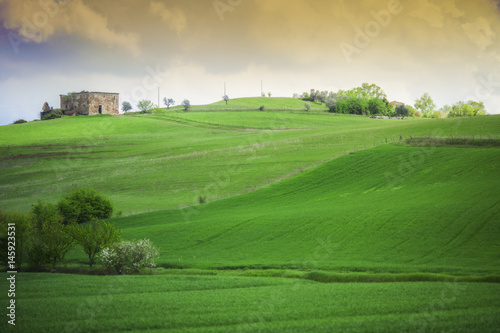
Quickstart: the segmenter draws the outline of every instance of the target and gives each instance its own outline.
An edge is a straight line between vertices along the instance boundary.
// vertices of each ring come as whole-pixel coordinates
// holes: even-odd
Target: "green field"
[[[500,179],[499,116],[436,120],[430,119],[381,120],[358,116],[336,115],[319,110],[303,112],[295,99],[257,98],[230,101],[228,108],[220,101],[204,112],[206,106],[194,107],[192,112],[180,112],[178,108],[147,115],[77,117],[0,127],[0,207],[4,210],[27,211],[38,199],[54,202],[71,188],[91,185],[112,199],[116,210],[126,216],[111,219],[123,232],[124,239],[150,238],[160,249],[159,268],[151,275],[105,276],[28,273],[17,274],[18,331],[29,332],[79,331],[87,332],[163,330],[171,332],[329,332],[333,331],[496,332],[500,326]],[[88,271],[84,254],[77,247],[68,254],[59,272]],[[264,112],[244,109],[257,107],[266,101],[275,110]],[[9,288],[3,274],[0,292]],[[199,205],[199,196],[209,201]]]
[[[324,284],[302,280],[267,278],[164,276],[117,276],[105,277],[50,274],[21,274],[18,279],[17,314],[19,319],[13,332],[102,332],[125,331],[214,332],[330,332],[334,331],[351,332],[398,332],[403,331],[424,332],[495,332],[499,328],[500,284],[459,283],[451,282]],[[6,286],[3,277],[0,286],[3,290]]]
[[[500,232],[500,204],[497,191],[500,186],[500,178],[496,176],[500,165],[500,155],[497,148],[425,148],[384,145],[378,147],[346,155],[280,183],[252,193],[182,210],[164,211],[123,218],[115,221],[124,230],[126,238],[150,238],[164,250],[160,263],[168,266],[218,268],[256,267],[261,268],[313,268],[327,270],[401,272],[416,271],[482,274],[500,273],[500,262],[498,236]]]
[[[5,126],[0,129],[0,202],[3,207],[20,210],[28,210],[31,204],[40,199],[53,201],[72,188],[91,185],[113,199],[116,210],[127,214],[191,206],[197,202],[200,195],[207,196],[209,201],[244,193],[272,184],[298,172],[320,164],[351,151],[399,141],[400,137],[467,135],[498,136],[500,117],[483,117],[475,119],[456,119],[434,120],[419,119],[397,120],[379,120],[356,116],[337,116],[326,113],[316,114],[305,114],[285,112],[208,112],[174,113],[113,117],[109,116],[66,118],[45,122],[30,123],[14,126]],[[220,182],[217,177],[235,168],[239,171],[227,182]]]

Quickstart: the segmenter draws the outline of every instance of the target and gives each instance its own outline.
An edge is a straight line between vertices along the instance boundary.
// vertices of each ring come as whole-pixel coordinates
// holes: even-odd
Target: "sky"
[[[55,108],[60,107],[58,95],[81,90],[120,93],[120,102],[129,101],[134,107],[142,98],[158,103],[158,88],[161,98],[173,98],[178,104],[186,98],[193,104],[206,104],[221,100],[225,81],[229,98],[260,96],[262,81],[265,92],[277,97],[287,97],[313,89],[335,91],[354,88],[365,82],[378,84],[390,99],[413,105],[416,99],[428,92],[439,107],[461,101],[475,100],[484,102],[489,113],[500,114],[500,0],[190,0],[0,0],[0,125],[9,124],[18,119],[32,120],[38,117],[45,101]]]

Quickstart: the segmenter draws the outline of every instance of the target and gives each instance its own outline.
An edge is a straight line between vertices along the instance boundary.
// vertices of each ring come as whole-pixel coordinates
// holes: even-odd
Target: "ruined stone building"
[[[67,95],[60,95],[60,100],[61,108],[66,115],[72,115],[76,113],[78,115],[93,115],[104,114],[119,115],[119,94],[117,93],[89,92],[83,91],[79,93],[71,93]]]

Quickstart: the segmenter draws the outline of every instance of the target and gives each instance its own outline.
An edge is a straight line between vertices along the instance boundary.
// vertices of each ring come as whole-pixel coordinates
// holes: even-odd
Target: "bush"
[[[416,112],[415,110],[415,115],[413,115],[417,118],[422,118],[423,116],[422,112],[417,110]]]
[[[311,109],[311,105],[309,103],[305,103],[304,106],[306,110],[306,111],[310,111]]]
[[[58,202],[57,206],[62,215],[63,215],[65,224],[74,222],[79,223],[83,223],[88,222],[94,219],[106,219],[112,216],[113,206],[111,200],[92,188],[82,188],[73,191],[64,197]]]
[[[106,269],[121,274],[125,274],[129,272],[137,272],[142,268],[147,267],[151,268],[156,267],[155,260],[159,255],[158,249],[153,245],[149,239],[143,239],[145,240],[133,241],[126,241],[115,244],[112,246],[103,250],[100,256],[100,260]]]
[[[42,120],[50,120],[60,118],[62,117],[62,112],[60,113],[54,111],[44,115],[41,119]]]
[[[261,111],[265,111],[265,106],[263,105],[259,107],[260,112]]]
[[[20,119],[16,121],[12,124],[20,124],[27,123],[27,121],[23,119]]]

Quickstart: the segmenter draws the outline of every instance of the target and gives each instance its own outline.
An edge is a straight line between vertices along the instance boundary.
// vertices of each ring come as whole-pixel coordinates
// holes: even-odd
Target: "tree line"
[[[62,262],[67,253],[77,245],[81,248],[88,258],[89,267],[93,266],[98,256],[106,269],[111,272],[124,273],[144,267],[153,267],[155,259],[158,255],[158,250],[147,240],[128,242],[121,241],[121,232],[111,222],[105,221],[112,215],[113,207],[111,200],[92,188],[81,188],[73,191],[62,197],[56,204],[40,201],[33,205],[29,213],[14,212],[0,212],[0,247],[2,252],[0,262],[6,266],[14,264],[17,270],[22,270],[25,266],[30,270],[54,269],[58,263]],[[11,244],[7,230],[10,225],[15,225],[15,244]]]
[[[483,102],[470,101],[466,102],[461,101],[456,103],[451,106],[445,105],[441,109],[437,109],[436,105],[430,95],[426,93],[416,100],[413,106],[400,103],[390,103],[384,91],[378,86],[374,84],[363,83],[360,87],[357,87],[350,90],[340,90],[336,92],[323,91],[312,89],[308,92],[300,94],[294,94],[293,98],[297,98],[308,102],[312,102],[326,105],[330,112],[343,114],[374,115],[393,117],[414,117],[437,118],[486,115],[487,113]],[[311,108],[309,103],[305,103],[306,111]]]

